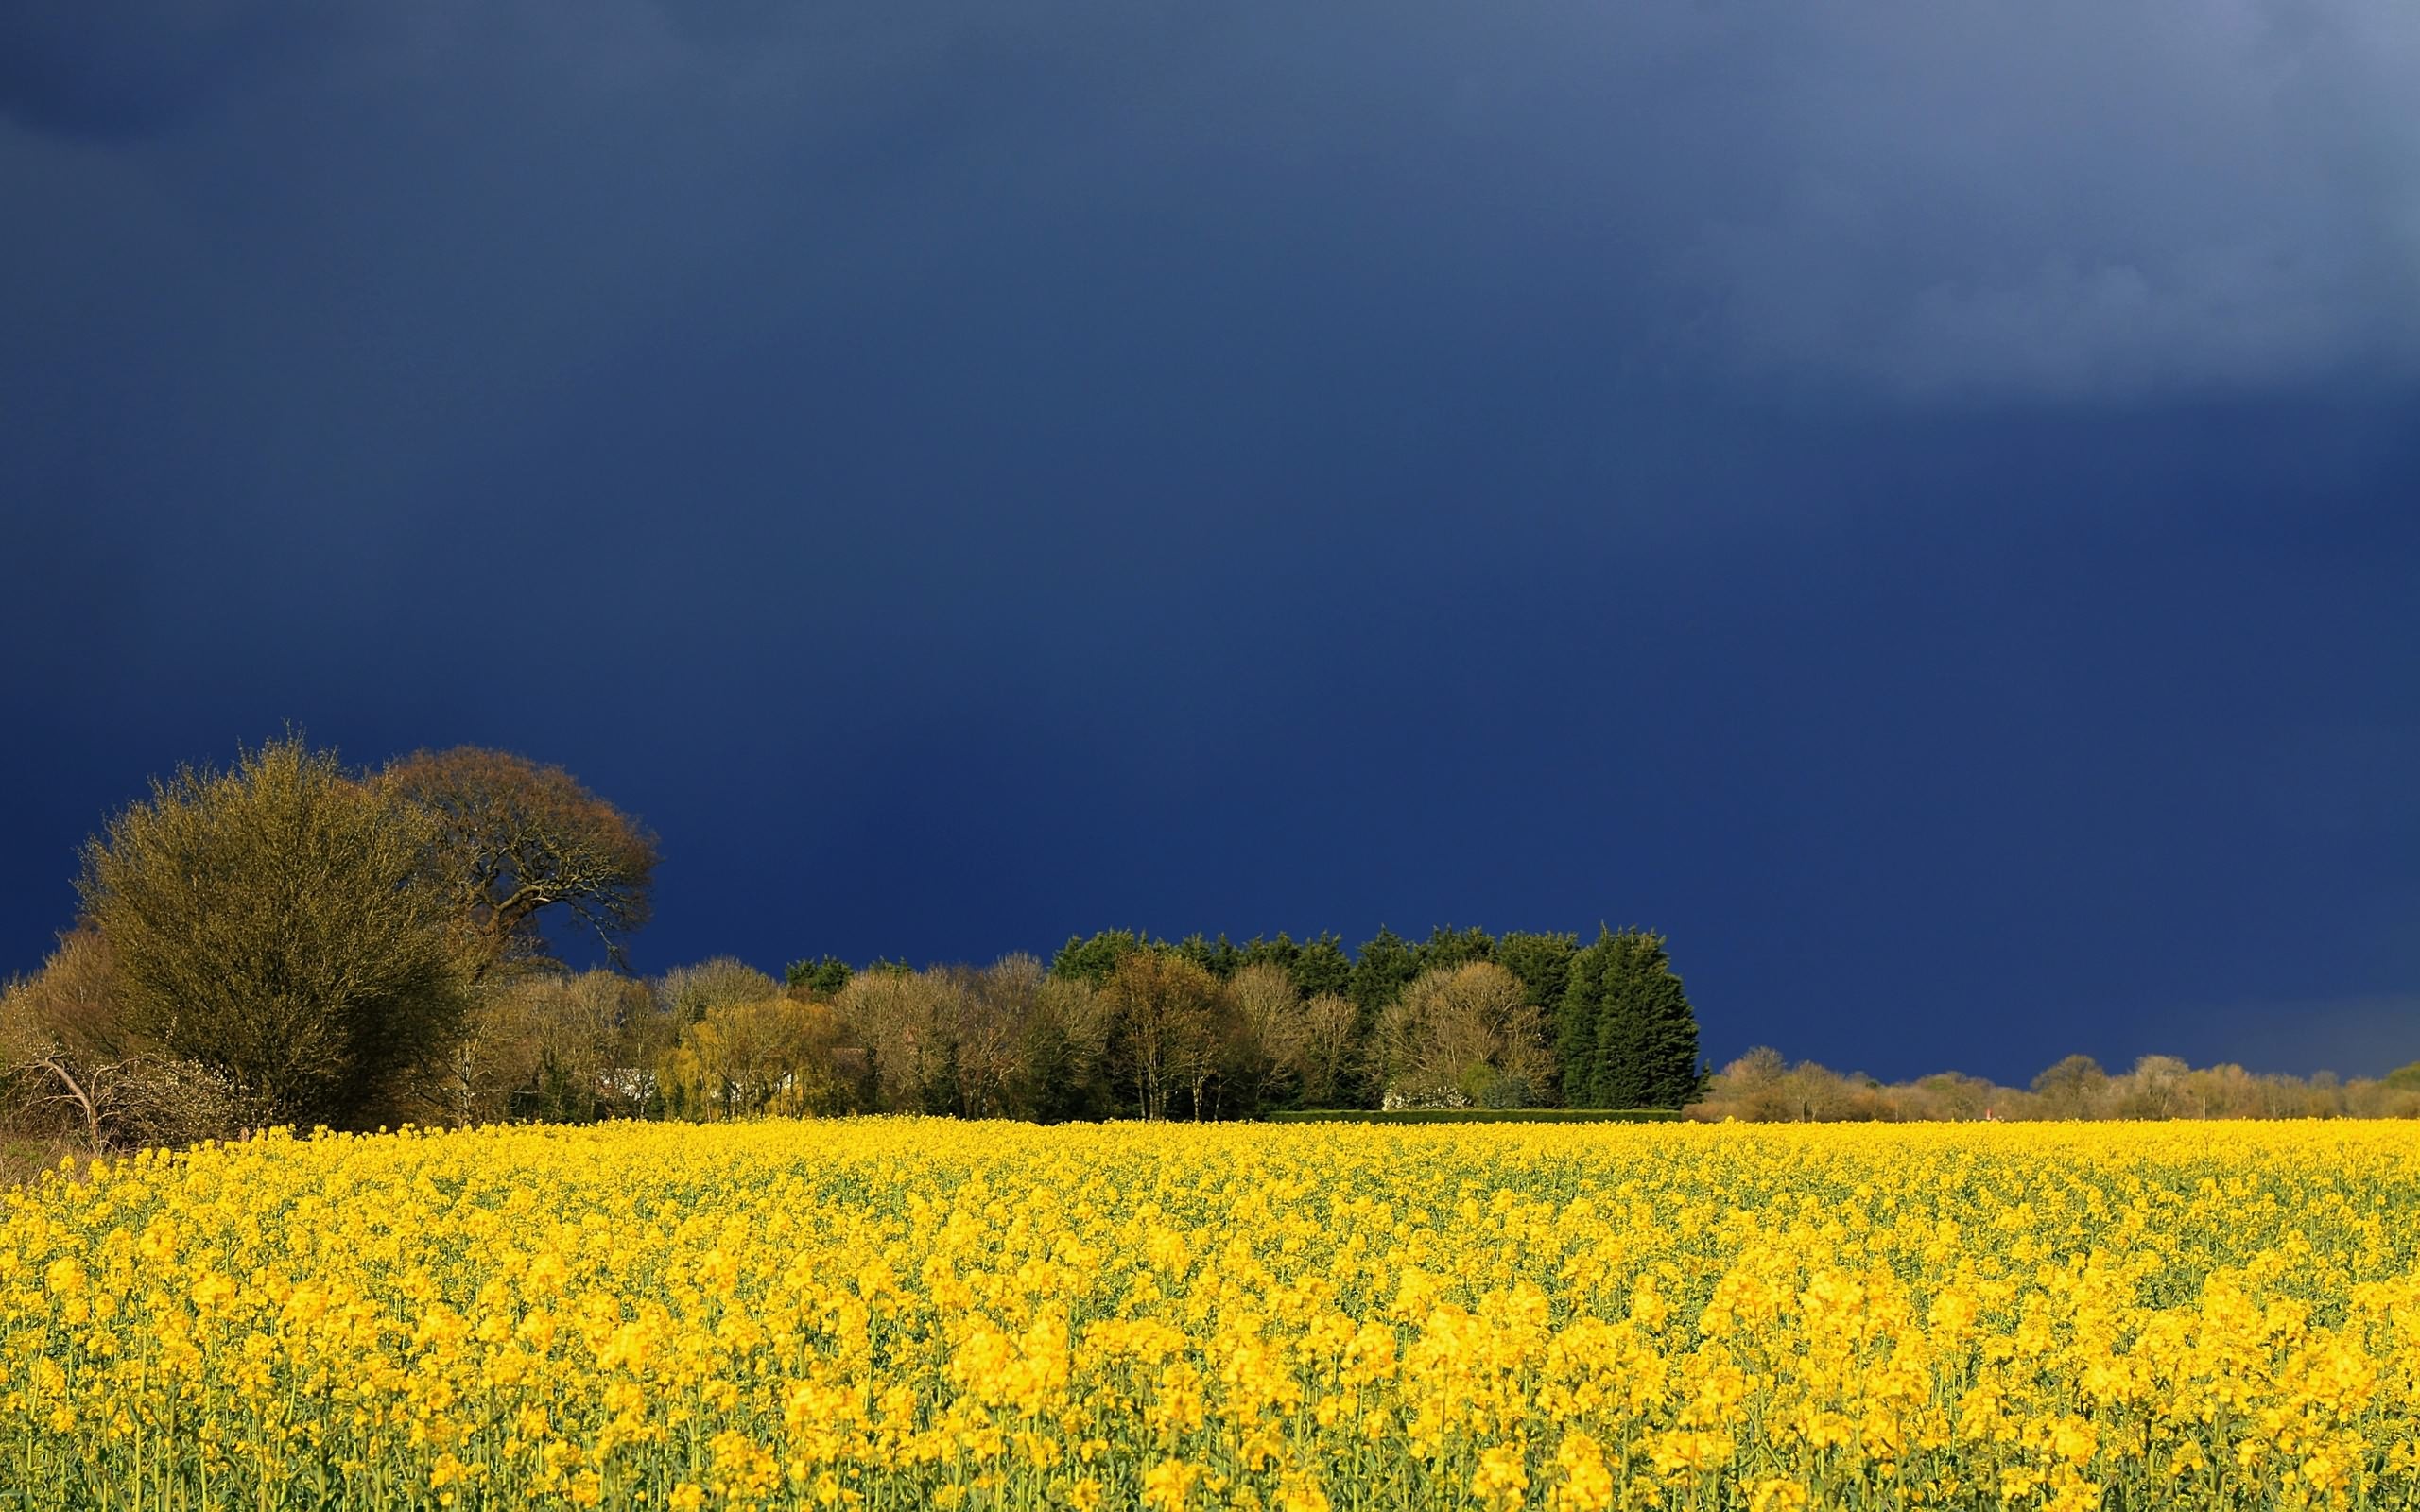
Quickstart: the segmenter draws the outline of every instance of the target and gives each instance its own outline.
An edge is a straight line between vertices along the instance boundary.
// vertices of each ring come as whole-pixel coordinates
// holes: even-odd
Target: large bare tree
[[[1309,1034],[1301,997],[1290,971],[1270,961],[1242,967],[1226,984],[1236,1041],[1232,1059],[1245,1108],[1260,1107],[1290,1076],[1300,1074]]]
[[[953,988],[935,973],[880,969],[854,976],[833,1005],[851,1041],[865,1050],[875,1106],[885,1111],[949,1111],[954,1103]]]
[[[1539,1099],[1553,1067],[1546,1050],[1544,1018],[1515,975],[1493,963],[1476,962],[1456,967],[1436,967],[1412,981],[1381,1019],[1380,1040],[1389,1095],[1412,1106],[1520,1107]]]
[[[1358,1035],[1358,1009],[1352,1001],[1339,993],[1330,992],[1314,995],[1303,1007],[1301,1044],[1298,1053],[1304,1105],[1317,1109],[1340,1107],[1358,1077],[1362,1052]]]
[[[1102,991],[1115,1016],[1115,1053],[1121,1072],[1131,1078],[1141,1117],[1154,1121],[1169,1117],[1172,1099],[1181,1089],[1193,1092],[1196,1116],[1200,1115],[1204,1069],[1215,1051],[1220,996],[1219,981],[1205,969],[1169,951],[1146,948],[1124,956],[1110,975]]]
[[[613,965],[628,970],[627,938],[649,919],[651,876],[659,858],[656,838],[633,818],[584,787],[564,769],[497,750],[463,747],[401,757],[380,773],[376,785],[412,802],[434,819],[433,869],[457,913],[456,930],[469,974],[476,981],[510,964],[548,960],[552,953],[541,926],[549,910],[568,916],[598,941]]]

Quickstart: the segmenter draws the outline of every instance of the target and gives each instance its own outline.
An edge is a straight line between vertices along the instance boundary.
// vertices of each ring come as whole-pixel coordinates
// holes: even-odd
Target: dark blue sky
[[[2016,1080],[2069,1050],[2372,1074],[2420,1056],[2420,12],[2402,0],[1571,3],[789,0],[28,2],[0,9],[0,970],[29,970],[72,912],[77,845],[150,775],[300,725],[357,761],[466,741],[559,761],[661,832],[666,856],[645,968],[710,955],[978,958],[1115,923],[1167,933],[1651,925],[1668,931],[1717,1059],[1757,1042],[1894,1077],[1952,1065]]]

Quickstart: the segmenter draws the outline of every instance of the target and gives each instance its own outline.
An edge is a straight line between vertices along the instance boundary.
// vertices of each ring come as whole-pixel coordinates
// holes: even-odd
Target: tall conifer
[[[1599,985],[1598,1031],[1591,1081],[1599,1108],[1641,1108],[1651,1106],[1657,1080],[1651,1056],[1656,1004],[1652,972],[1642,949],[1643,937],[1634,931],[1625,931],[1604,938],[1607,954]]]
[[[1574,1108],[1592,1108],[1604,1106],[1597,1097],[1596,1073],[1601,984],[1611,948],[1611,932],[1601,926],[1599,940],[1574,954],[1555,1019],[1555,1050],[1564,1105]]]

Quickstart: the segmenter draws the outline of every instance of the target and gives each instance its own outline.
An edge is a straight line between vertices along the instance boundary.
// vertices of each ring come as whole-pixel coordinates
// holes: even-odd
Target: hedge
[[[1263,1115],[1264,1121],[1291,1123],[1430,1124],[1454,1123],[1656,1123],[1680,1121],[1681,1112],[1666,1108],[1610,1109],[1564,1108],[1531,1108],[1511,1109],[1468,1108],[1464,1109],[1413,1109],[1392,1110],[1320,1109],[1268,1112]]]

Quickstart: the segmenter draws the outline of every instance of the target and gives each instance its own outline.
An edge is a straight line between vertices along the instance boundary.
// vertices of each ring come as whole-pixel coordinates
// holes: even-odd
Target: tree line
[[[627,947],[648,918],[658,842],[644,827],[559,768],[477,747],[419,752],[361,772],[294,736],[243,753],[228,770],[183,769],[110,820],[82,852],[79,917],[40,971],[0,991],[0,1112],[17,1131],[98,1148],[174,1143],[279,1124],[340,1127],[624,1117],[724,1120],[785,1113],[902,1112],[1035,1120],[1230,1118],[1305,1108],[1686,1108],[1693,1117],[1761,1120],[2420,1115],[2420,1065],[2377,1081],[2277,1077],[2149,1056],[2120,1074],[2072,1056],[2019,1089],[1949,1072],[1895,1086],[1755,1049],[1714,1073],[1700,1060],[1696,1016],[1661,935],[1600,927],[1596,936],[1441,926],[1415,939],[1385,929],[1349,951],[1340,936],[1162,938],[1125,929],[1071,937],[1048,958],[1018,954],[980,966],[801,959],[779,979],[730,957],[637,976]],[[547,932],[581,936],[608,968],[571,971]]]
[[[625,966],[627,937],[647,921],[657,850],[653,835],[559,768],[476,747],[418,752],[360,773],[295,735],[243,753],[229,770],[183,768],[115,816],[85,846],[78,883],[81,914],[41,971],[0,993],[0,1068],[8,1112],[19,1128],[69,1134],[95,1147],[170,1143],[275,1124],[370,1126],[466,1107],[455,1087],[509,984],[559,972],[541,922],[570,922]]]
[[[243,753],[228,770],[183,769],[118,815],[84,848],[78,919],[41,971],[0,995],[0,1073],[13,1122],[103,1146],[175,1142],[277,1123],[337,1126],[625,1116],[720,1119],[783,1112],[904,1111],[1026,1119],[1238,1117],[1299,1108],[1681,1107],[1702,1090],[1695,1019],[1662,936],[1635,929],[1580,936],[1442,927],[1416,940],[1385,930],[1349,953],[1339,936],[1166,940],[1121,929],[1071,938],[1047,961],[1018,954],[982,967],[800,961],[781,980],[725,957],[643,979],[630,971],[629,938],[647,922],[658,846],[646,829],[560,769],[475,747],[414,754],[363,772],[292,735]],[[557,955],[548,928],[587,937],[610,968],[574,972]]]
[[[2090,1056],[2068,1055],[2018,1088],[1951,1071],[1888,1085],[1863,1074],[1837,1072],[1810,1060],[1791,1064],[1777,1050],[1760,1045],[1724,1066],[1710,1078],[1705,1096],[1689,1109],[1694,1118],[1774,1122],[2110,1119],[2249,1119],[2364,1117],[2420,1118],[2420,1061],[2376,1078],[2342,1078],[2325,1071],[2308,1077],[2252,1072],[2231,1063],[2197,1068],[2173,1056],[2144,1055],[2128,1071],[2112,1073]]]

